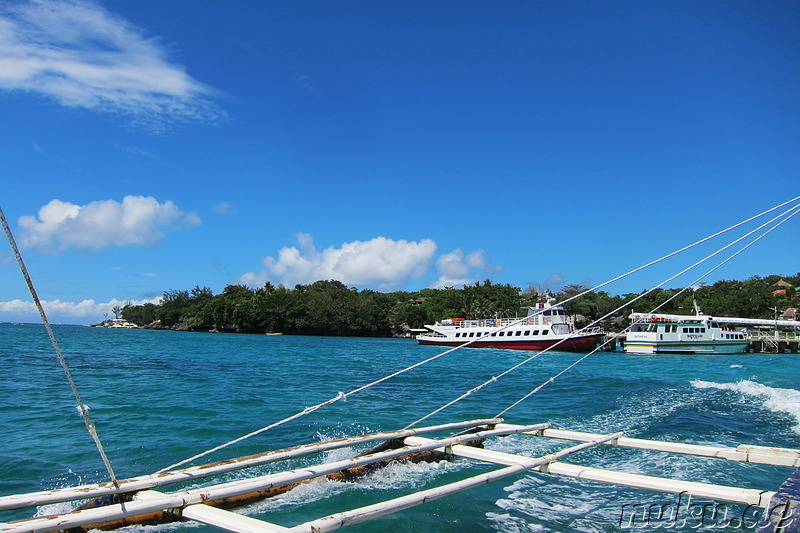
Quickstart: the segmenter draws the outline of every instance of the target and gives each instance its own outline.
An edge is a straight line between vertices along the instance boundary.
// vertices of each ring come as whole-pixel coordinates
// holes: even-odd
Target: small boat
[[[112,328],[133,329],[138,328],[138,326],[122,318],[115,318],[110,320],[105,321],[102,325],[107,328]]]
[[[575,330],[574,321],[560,304],[554,304],[554,299],[547,302],[541,302],[532,307],[526,307],[528,312],[526,317],[471,320],[460,318],[452,318],[440,321],[433,325],[425,325],[428,331],[417,336],[418,343],[423,345],[456,346],[464,345],[479,348],[495,348],[525,350],[542,350],[553,348],[559,351],[580,352],[590,352],[601,343],[605,335],[602,328],[597,327]]]
[[[624,352],[635,354],[658,354],[662,353],[683,354],[735,354],[742,353],[748,348],[749,340],[746,332],[738,329],[733,325],[726,322],[736,319],[724,319],[700,314],[692,315],[652,314],[633,313],[629,316],[633,324],[627,335]]]

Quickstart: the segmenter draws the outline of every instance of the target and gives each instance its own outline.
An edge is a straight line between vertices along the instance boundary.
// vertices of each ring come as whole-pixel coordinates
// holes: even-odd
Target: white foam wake
[[[800,391],[792,389],[774,388],[752,381],[746,380],[733,383],[717,383],[699,380],[694,380],[690,383],[698,389],[711,388],[736,391],[746,396],[763,398],[763,406],[771,411],[778,413],[786,413],[792,416],[797,423],[792,430],[800,434]]]

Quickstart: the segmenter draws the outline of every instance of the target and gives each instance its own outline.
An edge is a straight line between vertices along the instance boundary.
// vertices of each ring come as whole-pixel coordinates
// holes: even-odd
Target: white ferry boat
[[[433,325],[424,325],[429,331],[416,336],[417,341],[423,345],[456,346],[465,345],[478,348],[496,348],[526,350],[543,350],[554,346],[557,351],[588,352],[592,350],[601,342],[605,335],[601,327],[576,330],[573,319],[567,316],[565,309],[552,301],[539,303],[533,307],[527,307],[528,312],[527,317],[472,320],[453,318],[440,321]]]
[[[676,354],[733,354],[742,353],[747,349],[749,341],[746,332],[738,329],[728,323],[737,320],[728,318],[716,318],[700,314],[693,315],[652,314],[631,313],[630,318],[634,323],[628,333],[624,348],[625,353],[646,354],[671,353]]]

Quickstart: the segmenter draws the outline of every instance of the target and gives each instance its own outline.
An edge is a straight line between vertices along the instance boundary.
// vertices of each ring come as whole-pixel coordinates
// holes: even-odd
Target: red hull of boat
[[[506,341],[500,341],[492,339],[474,342],[466,347],[471,348],[489,348],[542,351],[553,346],[559,342],[559,340],[534,340],[518,341],[514,340]],[[602,340],[603,335],[589,335],[587,336],[576,337],[565,340],[555,348],[556,351],[575,352],[591,352]],[[417,339],[420,345],[424,345],[447,346],[451,347],[463,345],[466,342],[454,341],[445,342],[429,339]]]

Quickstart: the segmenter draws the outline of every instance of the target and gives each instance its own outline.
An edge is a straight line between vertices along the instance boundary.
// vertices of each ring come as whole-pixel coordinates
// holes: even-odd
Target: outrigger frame
[[[114,503],[65,513],[0,524],[0,533],[18,533],[117,527],[134,523],[151,523],[154,513],[165,521],[192,520],[225,530],[243,533],[268,532],[323,532],[370,520],[527,471],[531,471],[655,491],[680,494],[764,508],[768,508],[776,492],[626,473],[562,462],[567,456],[602,445],[779,466],[800,467],[800,450],[741,445],[736,448],[686,444],[624,437],[622,432],[608,435],[555,429],[548,423],[525,425],[505,424],[502,419],[483,419],[365,435],[304,445],[231,460],[120,481],[117,489],[110,482],[18,495],[0,497],[0,511],[92,498],[113,497]],[[443,454],[447,457],[468,459],[502,466],[498,469],[448,484],[288,527],[245,516],[225,509],[281,493],[311,479],[351,472],[355,469],[400,460],[436,460]],[[348,459],[170,493],[152,489],[341,448],[380,441],[399,444],[396,448],[379,447]],[[479,448],[487,438],[514,434],[580,442],[556,452],[534,458]],[[468,430],[450,437],[434,439],[420,435],[462,429]]]

